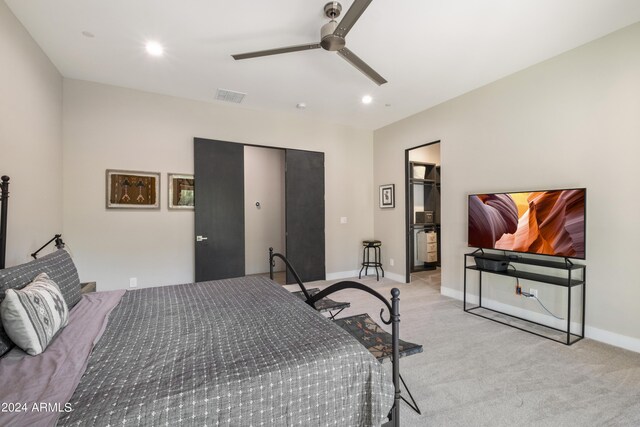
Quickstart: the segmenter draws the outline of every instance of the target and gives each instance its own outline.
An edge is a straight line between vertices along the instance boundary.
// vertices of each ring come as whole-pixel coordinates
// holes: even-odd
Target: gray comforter
[[[393,403],[393,386],[391,378],[365,348],[343,330],[269,280],[258,277],[244,278],[137,290],[127,293],[113,311],[107,328],[91,355],[86,372],[70,401],[73,411],[61,415],[58,425],[98,426],[162,425],[227,426],[359,426],[380,425]]]

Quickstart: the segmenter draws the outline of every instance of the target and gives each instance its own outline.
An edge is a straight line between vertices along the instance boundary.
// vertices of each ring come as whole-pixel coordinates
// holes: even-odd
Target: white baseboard
[[[326,280],[337,280],[349,278],[357,277],[358,275],[359,270],[355,270],[351,271],[347,271],[328,273],[326,275]]]
[[[355,270],[349,271],[326,273],[326,280],[338,280],[350,278],[357,278],[359,274],[360,270]],[[405,276],[398,274],[385,271],[384,277],[401,283],[405,283]],[[366,277],[375,277],[375,274],[370,274]],[[380,276],[382,279],[382,274],[380,271]]]
[[[463,293],[460,291],[450,288],[442,286],[441,287],[441,294],[448,297],[459,300],[463,300]]]
[[[483,300],[483,307],[499,311],[509,315],[520,317],[526,319],[552,327],[560,329],[566,329],[566,321],[557,319],[549,315],[533,311],[496,301],[485,297]],[[463,292],[449,288],[441,288],[441,294],[463,301]],[[478,304],[478,299],[477,295],[467,294],[467,304]],[[572,322],[572,333],[580,333],[580,323]]]
[[[585,336],[591,339],[632,351],[640,353],[640,339],[635,338],[619,334],[586,325],[585,330]]]
[[[502,303],[489,299],[483,298],[483,306],[490,308],[509,314],[561,329],[566,329],[566,321],[557,320],[551,316]],[[640,352],[640,339],[619,334],[590,326],[587,324],[585,327],[585,337],[608,344],[636,352]],[[455,289],[445,287],[441,287],[441,294],[458,300],[463,300],[463,292]],[[478,300],[477,295],[467,295],[467,303],[477,304]],[[578,333],[580,330],[580,324],[572,321],[571,326],[572,333]]]

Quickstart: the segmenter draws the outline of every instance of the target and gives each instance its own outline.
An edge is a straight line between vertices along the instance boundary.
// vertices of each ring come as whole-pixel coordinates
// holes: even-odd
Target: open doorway
[[[324,153],[297,150],[255,146],[245,146],[244,154],[245,228],[245,274],[269,275],[269,265],[267,261],[268,248],[272,247],[276,253],[285,254],[302,280],[306,282],[326,279],[324,256],[325,252],[324,236]],[[284,285],[295,283],[293,275],[285,270],[284,262],[275,258],[273,281]]]
[[[286,253],[285,232],[285,150],[276,148],[255,146],[244,146],[244,218],[245,240],[245,275],[268,275],[269,268],[267,260],[269,246],[273,247],[275,252]],[[284,284],[284,265],[278,258],[274,270],[276,274],[273,278],[279,283]]]
[[[428,286],[440,290],[441,266],[441,245],[442,237],[440,221],[441,215],[441,182],[440,141],[436,141],[405,150],[406,203],[406,282],[422,281]]]
[[[195,205],[195,281],[217,280],[254,274],[264,274],[269,271],[268,247],[285,254],[303,281],[324,280],[326,276],[325,259],[324,153],[274,147],[266,147],[194,137],[194,173],[196,183],[195,196],[198,201]],[[293,278],[286,274],[286,283],[293,283]],[[282,265],[276,265],[276,270],[283,271]]]

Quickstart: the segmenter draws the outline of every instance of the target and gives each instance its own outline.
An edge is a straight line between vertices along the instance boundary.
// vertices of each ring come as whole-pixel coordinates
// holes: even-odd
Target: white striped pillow
[[[68,309],[59,288],[56,283],[51,280],[46,273],[41,273],[29,284],[20,290],[8,289],[5,298],[0,305],[0,314],[5,331],[12,341],[30,355],[36,355],[42,353],[60,330],[68,324]]]

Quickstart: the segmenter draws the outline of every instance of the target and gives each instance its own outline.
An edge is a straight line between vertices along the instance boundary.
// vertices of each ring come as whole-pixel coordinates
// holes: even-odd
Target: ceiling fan
[[[338,54],[372,80],[379,85],[387,83],[385,79],[351,51],[345,47],[346,43],[345,38],[348,33],[369,5],[372,0],[354,0],[354,2],[339,23],[335,21],[342,11],[342,7],[340,3],[336,1],[328,2],[324,7],[325,14],[331,21],[322,26],[321,31],[321,41],[318,43],[312,43],[240,54],[231,55],[235,60],[239,60],[258,57],[321,48],[330,51],[337,51]]]

